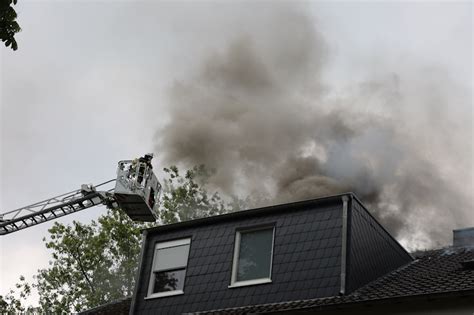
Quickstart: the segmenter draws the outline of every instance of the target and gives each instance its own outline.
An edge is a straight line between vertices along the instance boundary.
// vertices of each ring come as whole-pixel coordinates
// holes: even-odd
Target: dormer
[[[237,212],[152,228],[144,231],[139,275],[131,307],[131,314],[178,314],[270,303],[346,295],[381,276],[413,260],[409,253],[381,226],[354,195],[350,193],[335,196]]]

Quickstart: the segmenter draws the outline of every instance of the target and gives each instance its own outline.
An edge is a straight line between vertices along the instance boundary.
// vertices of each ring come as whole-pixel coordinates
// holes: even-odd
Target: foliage
[[[40,297],[40,305],[43,311],[55,313],[78,311],[96,306],[131,294],[133,289],[135,268],[139,251],[139,245],[140,227],[134,223],[121,211],[109,209],[106,216],[101,216],[97,222],[93,221],[89,225],[74,221],[72,225],[57,223],[49,230],[49,240],[45,239],[46,247],[52,251],[53,258],[49,268],[39,270],[36,286]]]
[[[175,166],[163,169],[170,177],[164,181],[164,195],[162,199],[162,209],[160,209],[160,220],[165,224],[195,219],[225,213],[236,209],[236,202],[229,204],[224,202],[218,192],[209,195],[206,188],[208,179],[213,174],[206,169],[204,165],[194,167],[186,172],[184,177],[180,175],[178,168]]]
[[[13,5],[17,5],[17,0],[0,0],[0,39],[4,42],[6,47],[12,46],[10,47],[14,50],[17,50],[18,46],[16,41],[14,37],[21,29],[19,25],[16,21],[17,15],[16,11],[13,9]]]
[[[19,292],[17,297],[14,290],[10,290],[5,296],[0,296],[0,314],[19,314],[17,313],[29,314],[38,313],[40,308],[35,308],[31,306],[25,308],[22,304],[22,300],[28,297],[31,293],[31,285],[26,282],[24,277],[20,275],[19,282],[15,286]]]
[[[39,293],[41,311],[47,313],[64,313],[77,312],[128,296],[132,296],[140,249],[141,229],[153,226],[149,224],[133,222],[122,210],[108,209],[107,214],[88,224],[74,221],[71,226],[56,222],[49,232],[49,237],[44,239],[46,246],[52,253],[52,259],[49,267],[38,271],[35,285]],[[194,167],[182,176],[176,166],[163,169],[168,177],[165,181],[160,203],[160,215],[159,224],[165,224],[223,213],[235,209],[237,203],[227,204],[217,193],[209,194],[207,190],[207,181],[211,173],[203,166]],[[0,312],[14,308],[19,313],[22,309],[20,300],[6,297],[4,307],[0,306]],[[25,295],[30,290],[19,287]]]

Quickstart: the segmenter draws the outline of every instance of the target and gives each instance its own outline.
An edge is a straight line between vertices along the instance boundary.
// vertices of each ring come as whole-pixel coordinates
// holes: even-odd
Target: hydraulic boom
[[[0,214],[0,235],[5,235],[14,232],[48,221],[102,204],[112,208],[122,208],[133,221],[155,221],[158,217],[158,201],[161,186],[153,172],[151,162],[153,154],[148,154],[143,157],[133,160],[119,161],[117,173],[117,178],[105,182],[95,186],[91,185],[82,185],[81,189],[67,193],[24,207],[15,210]],[[115,188],[103,191],[96,189],[115,181]]]

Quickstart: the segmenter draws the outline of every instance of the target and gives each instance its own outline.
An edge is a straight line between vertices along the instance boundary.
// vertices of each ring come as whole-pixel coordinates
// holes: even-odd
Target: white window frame
[[[153,293],[153,289],[155,278],[155,273],[153,267],[157,258],[157,250],[161,249],[180,246],[189,245],[189,251],[190,251],[191,238],[185,238],[187,239],[182,239],[170,241],[160,242],[155,245],[155,247],[151,270],[150,273],[150,279],[148,289],[148,294],[144,299],[150,299],[178,295],[184,294],[184,283],[183,286],[183,290],[166,291],[164,292]],[[186,264],[186,270],[187,268],[188,262]],[[188,253],[188,259],[189,261],[189,252]]]
[[[233,288],[238,287],[255,285],[268,283],[272,283],[271,277],[272,273],[273,257],[274,250],[275,230],[275,225],[271,226],[262,226],[254,228],[238,230],[236,231],[234,251],[232,269],[231,283],[227,288]],[[272,241],[270,259],[270,264],[269,277],[262,278],[242,281],[237,281],[237,270],[239,257],[241,236],[242,233],[254,232],[258,231],[269,230],[272,229]]]

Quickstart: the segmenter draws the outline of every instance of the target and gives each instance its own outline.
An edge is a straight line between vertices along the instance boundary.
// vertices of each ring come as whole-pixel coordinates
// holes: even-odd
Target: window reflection
[[[169,271],[159,272],[155,272],[155,280],[153,293],[178,290],[183,290],[185,273],[185,269]]]
[[[243,281],[255,279],[270,278],[270,270],[272,251],[273,229],[262,230],[247,232],[240,232],[240,245],[237,268],[237,274],[236,281]]]

